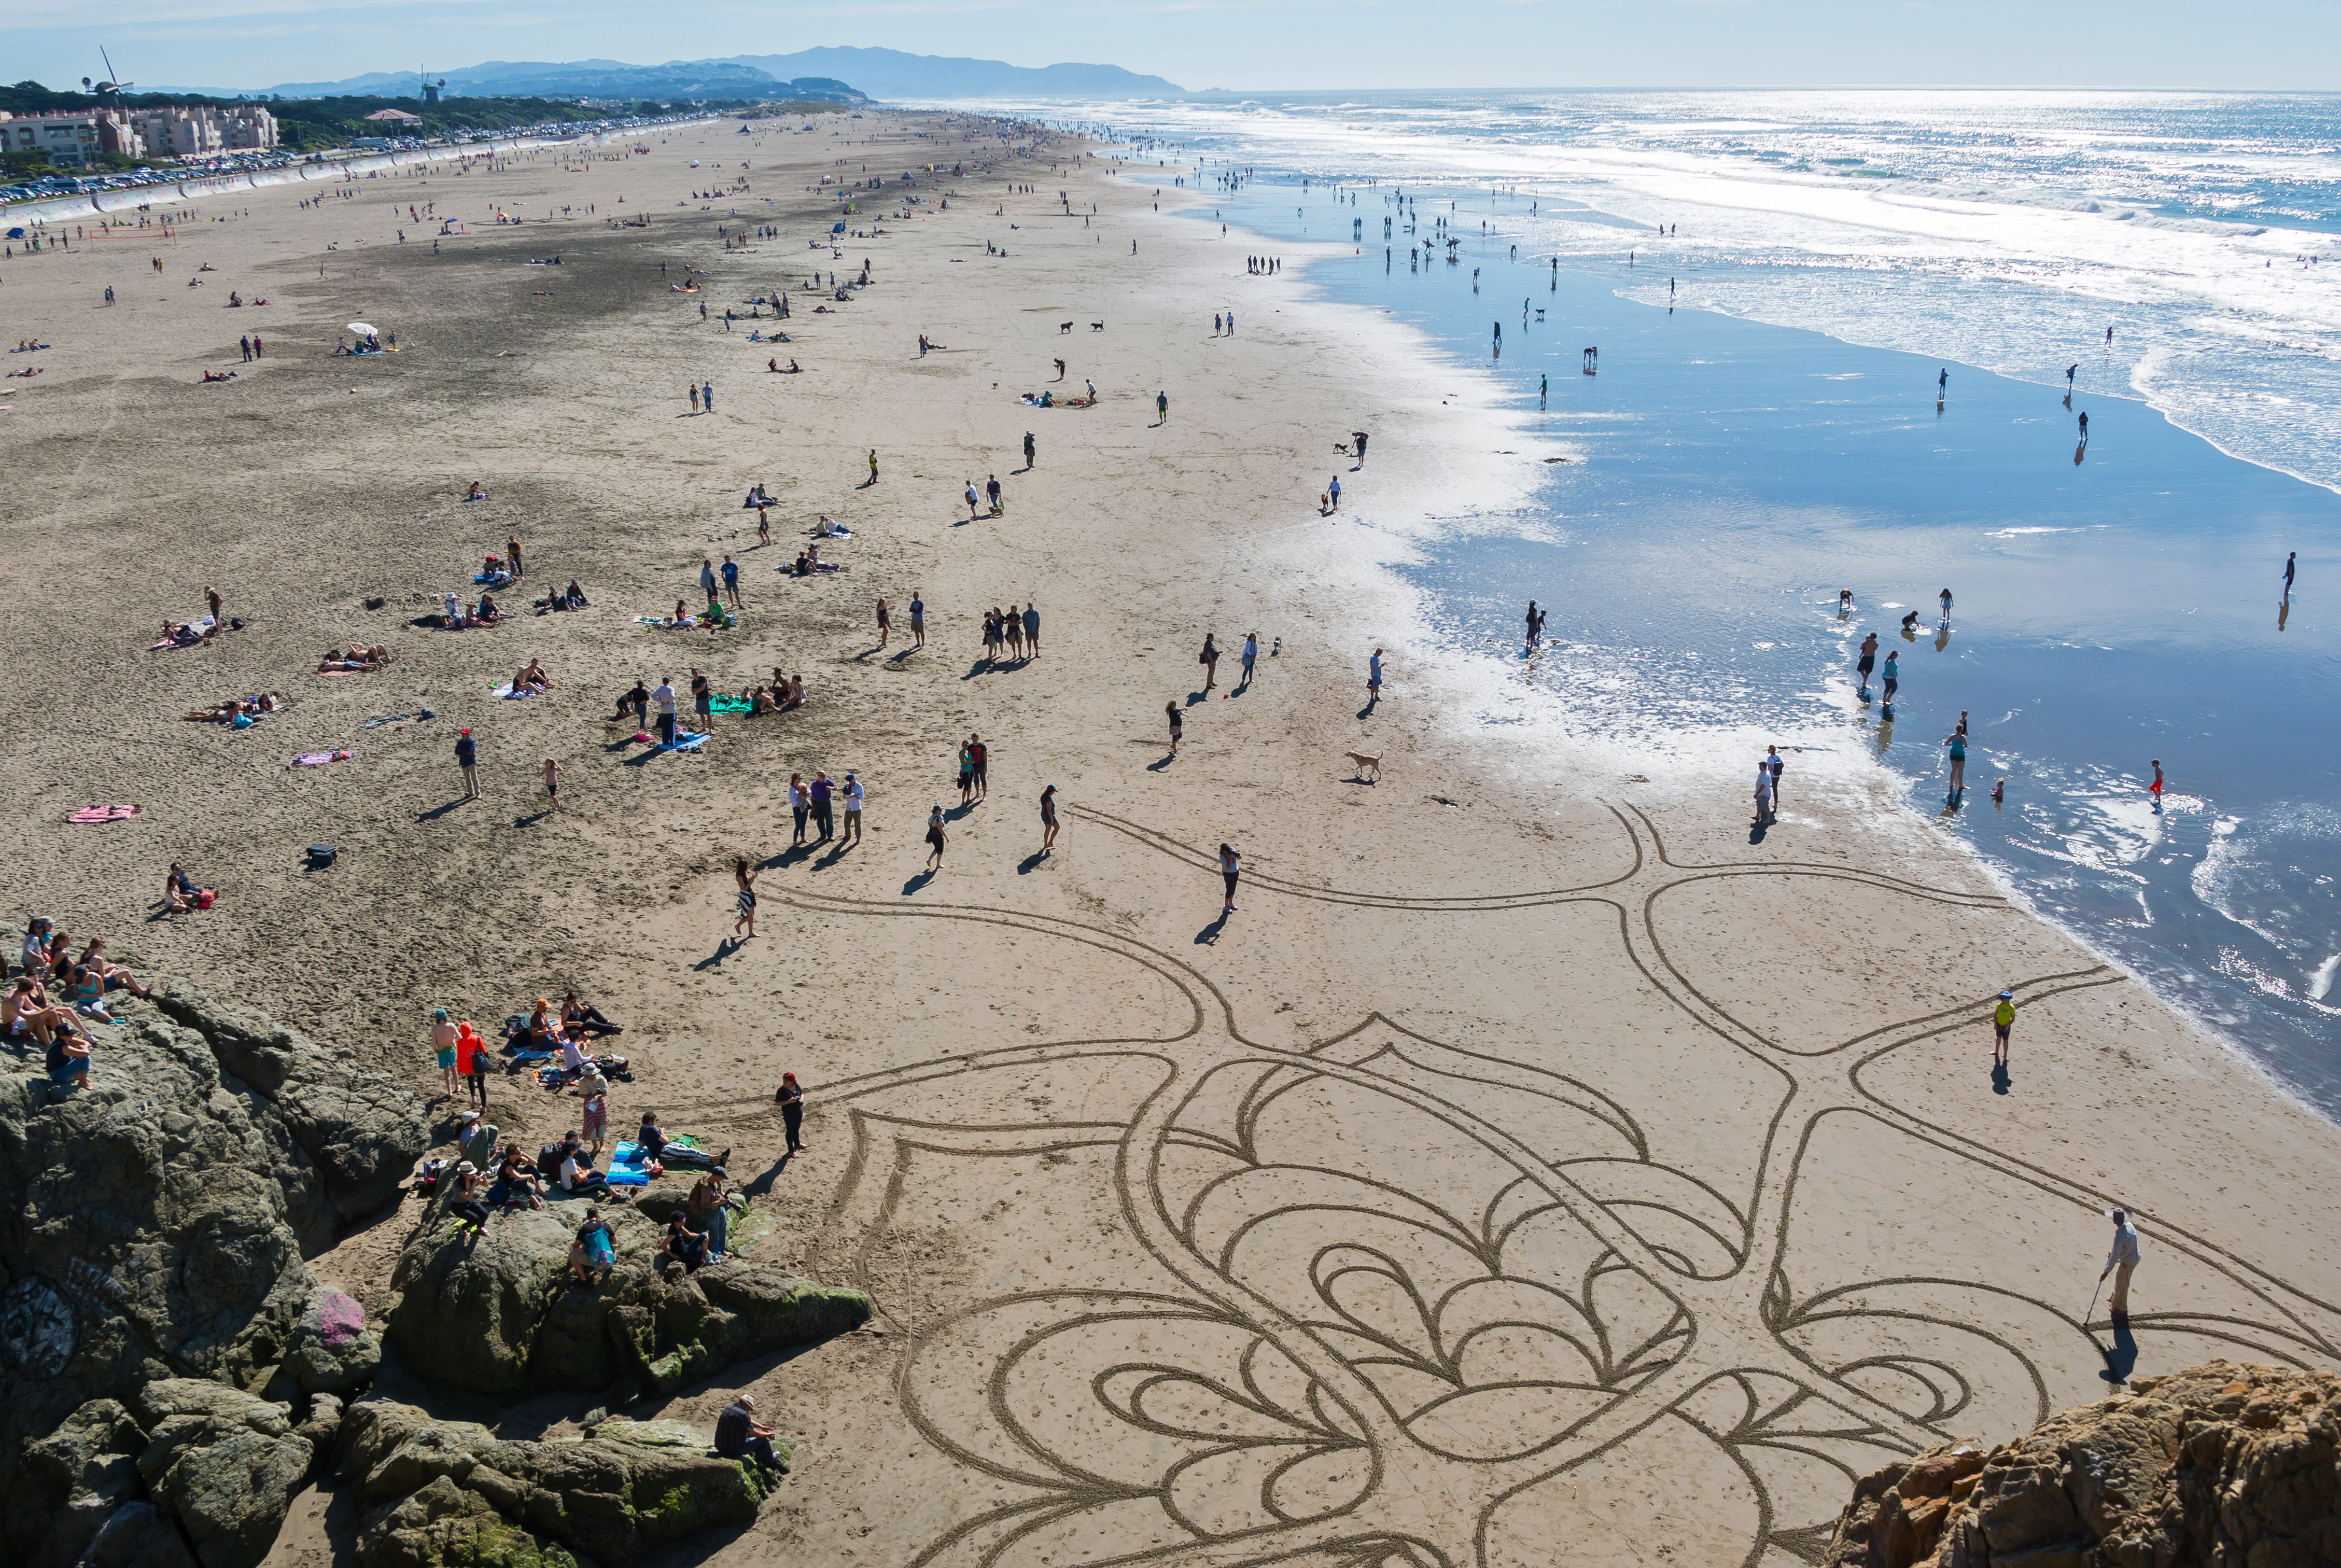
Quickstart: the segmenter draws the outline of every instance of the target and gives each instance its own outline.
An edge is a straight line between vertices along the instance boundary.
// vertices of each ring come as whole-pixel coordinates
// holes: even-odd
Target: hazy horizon
[[[1818,87],[2323,92],[2341,89],[2341,10],[2303,0],[2245,0],[2208,25],[2200,7],[2148,0],[2105,25],[2097,13],[2023,7],[2004,0],[1954,6],[1914,0],[1879,6],[1844,0],[1665,0],[1632,7],[1609,0],[1567,10],[1535,0],[1443,8],[1435,21],[1382,5],[1333,12],[1288,0],[1238,6],[1217,0],[1163,0],[1060,15],[1018,0],[898,0],[846,6],[802,34],[741,3],[693,11],[699,33],[722,32],[720,48],[677,47],[670,19],[594,0],[558,14],[507,0],[127,0],[96,27],[68,0],[26,0],[0,19],[12,77],[64,89],[105,74],[101,45],[131,83],[251,91],[285,82],[329,82],[380,71],[464,69],[487,60],[565,62],[601,58],[646,65],[838,46],[881,47],[1034,66],[1068,63],[1116,65],[1200,92],[1697,90]],[[415,59],[418,36],[432,38],[434,59]]]

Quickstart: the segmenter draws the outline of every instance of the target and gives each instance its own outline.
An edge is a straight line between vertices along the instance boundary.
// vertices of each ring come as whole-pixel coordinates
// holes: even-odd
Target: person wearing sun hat
[[[1996,1065],[2004,1067],[2007,1062],[2010,1034],[2017,1012],[2014,991],[2004,989],[1998,994],[1993,1014],[1996,1034],[1994,1059]]]

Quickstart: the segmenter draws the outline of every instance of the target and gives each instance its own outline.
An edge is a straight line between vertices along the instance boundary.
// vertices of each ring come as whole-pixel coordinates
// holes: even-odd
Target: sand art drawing
[[[1713,1053],[1760,1064],[1762,1129],[1737,1190],[1665,1154],[1669,1105],[1632,1104],[1566,1071],[1456,1048],[1363,1011],[1355,1025],[1295,1050],[1257,1044],[1221,990],[1192,966],[1119,933],[1042,915],[783,894],[822,914],[996,924],[1102,951],[1150,971],[1185,998],[1191,1020],[1174,1038],[1069,1040],[966,1052],[832,1084],[825,1104],[851,1124],[854,1146],[824,1256],[889,1306],[869,1262],[892,1234],[967,1224],[966,1203],[1011,1169],[1062,1187],[1095,1237],[1019,1257],[1019,1287],[911,1322],[893,1394],[923,1441],[1003,1494],[929,1543],[918,1563],[1418,1563],[1465,1568],[1543,1563],[1564,1537],[1589,1561],[1646,1561],[1659,1543],[1707,1563],[1815,1562],[1854,1477],[1946,1437],[2026,1427],[2069,1402],[2097,1353],[2074,1308],[1829,1238],[1805,1211],[1828,1179],[1820,1149],[1855,1120],[1881,1146],[2092,1214],[2108,1200],[2020,1156],[1976,1144],[1865,1086],[1864,1073],[1904,1048],[1982,1018],[1987,997],[1800,1049],[1774,1041],[1681,972],[1661,938],[1669,894],[1718,878],[1851,878],[1925,903],[2016,914],[2001,900],[1828,864],[1677,863],[1643,812],[1611,809],[1632,850],[1629,872],[1592,886],[1485,898],[1416,899],[1249,877],[1250,894],[1325,900],[1422,920],[1583,902],[1616,911],[1619,954],[1673,1000]],[[2336,1354],[2341,1316],[2241,1258],[2151,1221],[2161,1243],[2225,1286],[2224,1309],[2139,1313],[2130,1326],[2184,1363],[2222,1353],[2301,1365]],[[1073,807],[1088,823],[1204,871],[1210,854],[1140,824]],[[2023,980],[2027,1003],[2126,981],[2103,966]],[[1012,1117],[1035,1082],[1076,1116]]]

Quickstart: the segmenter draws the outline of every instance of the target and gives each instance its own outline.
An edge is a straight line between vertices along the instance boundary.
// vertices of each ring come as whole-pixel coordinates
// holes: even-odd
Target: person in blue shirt
[[[738,588],[739,568],[733,558],[727,555],[721,571],[723,586],[734,608],[743,608]]]
[[[479,799],[481,793],[478,781],[476,744],[469,727],[461,730],[455,744],[455,756],[463,775],[466,799]]]

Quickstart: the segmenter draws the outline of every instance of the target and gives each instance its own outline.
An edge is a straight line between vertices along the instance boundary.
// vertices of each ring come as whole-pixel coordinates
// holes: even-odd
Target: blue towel
[[[513,1059],[517,1063],[541,1062],[550,1060],[553,1054],[548,1051],[536,1051],[524,1049],[513,1052]]]
[[[623,1164],[640,1164],[645,1162],[645,1154],[642,1146],[637,1144],[629,1142],[620,1142],[614,1147],[612,1158],[613,1165]]]
[[[708,733],[678,732],[677,739],[671,747],[661,748],[680,752],[697,749],[710,738]]]
[[[629,1168],[613,1168],[606,1174],[605,1184],[612,1186],[646,1186],[651,1179],[647,1171],[639,1166]]]

